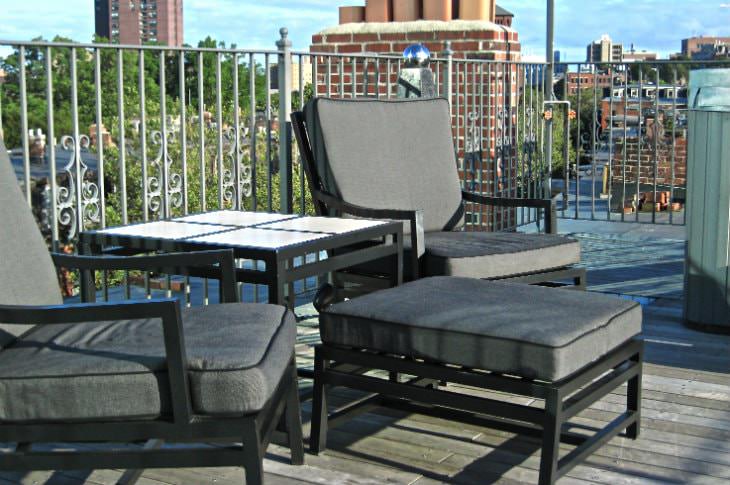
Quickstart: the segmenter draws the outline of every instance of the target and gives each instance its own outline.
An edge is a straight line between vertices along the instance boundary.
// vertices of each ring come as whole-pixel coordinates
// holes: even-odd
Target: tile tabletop
[[[104,229],[97,232],[106,235],[175,240],[232,247],[243,247],[267,249],[279,249],[387,224],[392,221],[386,221],[302,216],[257,212],[224,210],[191,215],[170,220],[158,221]]]

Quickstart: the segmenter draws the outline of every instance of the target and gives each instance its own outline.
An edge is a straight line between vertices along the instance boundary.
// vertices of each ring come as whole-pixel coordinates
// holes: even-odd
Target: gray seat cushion
[[[425,275],[436,276],[459,276],[488,279],[493,278],[500,278],[561,268],[580,262],[580,245],[578,241],[563,236],[544,234],[532,234],[513,232],[437,232],[425,234]]]
[[[0,352],[0,421],[20,422],[128,419],[151,419],[171,414],[169,387],[165,368],[162,325],[159,319],[40,326]],[[272,395],[292,357],[296,335],[296,324],[293,315],[282,306],[257,304],[223,304],[182,310],[192,407],[196,414],[216,416],[238,416],[259,411]]]
[[[424,234],[425,248],[422,276],[459,276],[486,279],[497,279],[566,267],[580,262],[580,244],[577,240],[563,236],[544,234],[533,234],[513,232],[456,232],[430,232]],[[394,262],[392,258],[381,259],[355,266],[353,270],[364,273],[387,274],[392,272]],[[411,279],[411,240],[407,236],[404,240],[404,278]]]
[[[426,278],[330,306],[320,314],[320,328],[322,341],[328,344],[368,349],[553,382],[563,379],[599,358],[641,332],[642,315],[640,305],[634,302],[604,295],[510,283],[451,277]]]
[[[376,209],[422,210],[424,231],[439,231],[458,227],[463,221],[462,195],[452,135],[449,103],[444,99],[386,100],[364,99],[360,100],[315,98],[305,108],[308,129],[322,183],[327,191],[349,203]],[[410,233],[410,226],[404,225],[404,230]]]

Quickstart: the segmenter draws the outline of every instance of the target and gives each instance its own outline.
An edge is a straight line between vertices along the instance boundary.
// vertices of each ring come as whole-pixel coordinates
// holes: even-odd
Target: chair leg
[[[625,430],[628,438],[636,440],[639,436],[641,423],[642,378],[643,370],[643,350],[631,359],[638,362],[640,367],[637,375],[628,381],[627,398],[627,409],[634,412],[636,416],[636,421]]]
[[[297,373],[294,359],[291,366],[292,370],[292,382],[287,393],[287,399],[285,413],[286,428],[291,455],[291,461],[292,465],[304,465],[303,434],[302,429],[301,414],[297,381]]]
[[[574,279],[574,284],[577,288],[576,289],[582,290],[586,290],[587,288],[587,276],[586,271],[585,269],[581,269],[580,273],[572,279]]]
[[[262,485],[264,480],[263,463],[263,453],[260,436],[254,420],[250,420],[244,431],[243,444],[243,464],[245,472],[246,485]]]
[[[557,390],[552,389],[546,398],[545,405],[545,418],[543,434],[539,478],[539,485],[553,485],[557,479],[558,457],[562,423],[561,424],[560,413],[561,402]]]
[[[315,456],[326,449],[327,423],[328,419],[327,400],[326,395],[327,391],[327,387],[323,382],[323,375],[328,365],[321,356],[319,348],[315,348],[314,378],[314,382],[310,439],[310,450]]]

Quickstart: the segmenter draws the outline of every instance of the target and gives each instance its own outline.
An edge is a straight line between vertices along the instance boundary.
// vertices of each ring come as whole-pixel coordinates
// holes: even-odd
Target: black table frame
[[[269,303],[286,304],[285,289],[287,285],[306,278],[330,273],[363,263],[394,255],[396,267],[391,282],[392,287],[403,283],[403,226],[401,222],[385,222],[381,225],[359,229],[341,234],[335,234],[282,248],[236,247],[223,244],[206,243],[155,237],[110,234],[99,231],[85,231],[80,234],[79,254],[87,255],[110,254],[133,254],[147,252],[183,252],[222,249],[233,249],[235,258],[265,262],[265,270],[236,268],[236,282],[264,285],[268,287]],[[326,250],[329,256],[325,259],[306,263],[306,255],[317,254]],[[89,283],[82,280],[82,291],[93,301]],[[194,275],[209,278],[216,273],[202,269]],[[343,254],[333,255],[331,251],[345,247],[353,249]],[[302,257],[304,264],[294,267],[293,260]],[[293,306],[293,295],[291,295],[290,306]]]

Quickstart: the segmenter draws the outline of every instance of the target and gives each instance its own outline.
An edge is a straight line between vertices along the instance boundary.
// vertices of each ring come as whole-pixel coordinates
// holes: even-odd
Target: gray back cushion
[[[47,247],[19,185],[4,144],[0,140],[0,224],[0,301],[0,305],[50,305],[62,303],[56,272]],[[0,322],[0,348],[5,346],[30,328],[30,326],[14,325],[4,325]]]
[[[349,203],[376,209],[422,210],[424,214],[424,231],[450,230],[462,224],[461,189],[453,143],[449,105],[444,98],[408,100],[361,100],[316,98],[305,107],[309,135],[324,188]]]

